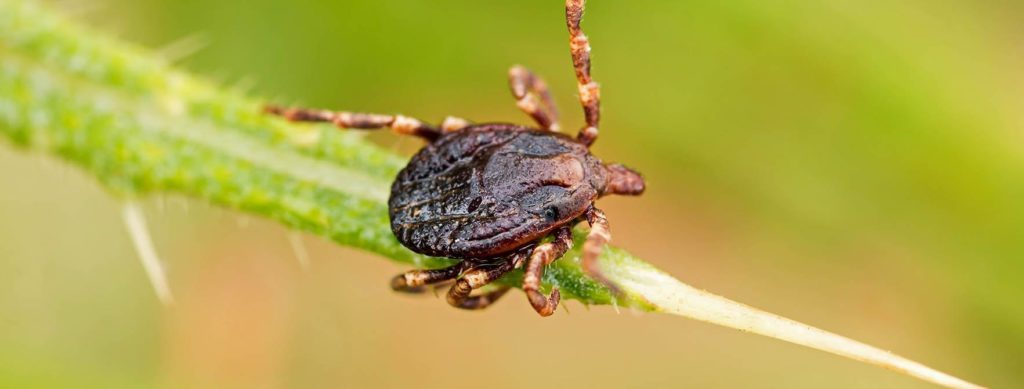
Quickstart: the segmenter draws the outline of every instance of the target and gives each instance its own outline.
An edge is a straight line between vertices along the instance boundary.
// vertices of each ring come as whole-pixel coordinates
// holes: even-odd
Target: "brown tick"
[[[509,82],[518,107],[533,118],[539,128],[500,123],[472,124],[462,119],[448,117],[439,128],[406,116],[340,112],[268,106],[265,110],[293,121],[329,122],[343,128],[364,129],[389,128],[400,134],[415,135],[430,142],[414,156],[393,183],[388,204],[392,230],[402,244],[416,253],[460,259],[459,263],[445,269],[409,271],[392,279],[391,288],[400,291],[422,291],[426,285],[456,280],[447,293],[447,301],[456,308],[483,309],[509,290],[507,286],[488,293],[470,296],[472,292],[525,264],[523,288],[533,308],[543,317],[553,314],[561,297],[556,287],[547,298],[539,290],[545,266],[562,256],[573,245],[571,227],[584,219],[591,227],[582,251],[582,266],[588,275],[615,290],[595,262],[611,235],[605,214],[593,205],[596,199],[609,194],[640,195],[646,187],[640,174],[619,164],[604,164],[588,150],[598,136],[599,111],[599,85],[591,79],[588,38],[579,29],[585,0],[566,0],[566,14],[571,53],[586,124],[575,138],[558,133],[557,112],[545,82],[520,65],[510,69]],[[539,243],[550,235],[554,240]]]

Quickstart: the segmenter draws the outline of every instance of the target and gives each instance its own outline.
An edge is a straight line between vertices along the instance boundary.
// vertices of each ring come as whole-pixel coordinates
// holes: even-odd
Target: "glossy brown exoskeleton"
[[[589,42],[580,29],[584,0],[566,0],[566,11],[572,57],[587,125],[573,138],[558,132],[557,113],[545,83],[525,68],[516,65],[509,72],[510,87],[519,107],[537,122],[539,129],[509,124],[473,124],[450,116],[439,128],[402,116],[267,107],[267,111],[294,121],[329,121],[341,127],[365,129],[390,128],[399,133],[419,136],[430,143],[415,155],[394,181],[388,206],[392,230],[403,245],[421,254],[462,259],[459,263],[445,269],[409,271],[392,279],[392,288],[401,291],[421,291],[426,285],[456,280],[446,296],[451,306],[475,310],[485,307],[509,290],[506,286],[486,294],[471,296],[471,292],[497,279],[513,269],[526,265],[523,287],[533,308],[544,317],[555,312],[560,296],[556,287],[548,298],[538,291],[545,266],[563,255],[572,245],[571,227],[584,219],[592,226],[583,248],[582,265],[587,274],[614,289],[595,263],[610,234],[605,214],[594,206],[595,199],[608,194],[637,195],[644,191],[644,182],[639,174],[619,164],[606,165],[588,151],[598,134],[599,110],[599,86],[590,77]],[[550,235],[554,240],[539,243]]]

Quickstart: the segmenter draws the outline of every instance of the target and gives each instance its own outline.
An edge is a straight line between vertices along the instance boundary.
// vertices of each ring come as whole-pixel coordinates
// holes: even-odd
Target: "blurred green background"
[[[1024,3],[1004,0],[965,1],[593,1],[583,24],[594,45],[594,76],[603,86],[604,120],[596,152],[606,160],[622,161],[647,174],[650,189],[641,199],[603,199],[618,244],[695,286],[884,348],[981,384],[1005,387],[1024,382],[1024,152]],[[386,280],[404,267],[309,236],[301,236],[312,260],[311,271],[300,270],[284,227],[172,195],[149,199],[145,204],[156,245],[167,264],[178,304],[166,309],[157,302],[121,225],[116,201],[82,172],[47,157],[0,147],[0,300],[0,387],[335,387],[339,386],[520,387],[529,385],[599,387],[929,387],[907,377],[807,349],[678,318],[584,307],[574,301],[552,318],[539,320],[519,292],[485,312],[458,312],[432,296],[417,298],[390,293]],[[529,122],[515,107],[504,80],[508,66],[522,63],[548,79],[570,130],[581,124],[560,1],[290,1],[105,0],[50,3],[76,20],[166,54],[180,50],[182,38],[207,42],[201,50],[177,61],[185,69],[281,102],[373,112],[399,112],[433,121],[450,114],[480,121]],[[412,153],[418,142],[375,133],[374,140],[401,153]]]

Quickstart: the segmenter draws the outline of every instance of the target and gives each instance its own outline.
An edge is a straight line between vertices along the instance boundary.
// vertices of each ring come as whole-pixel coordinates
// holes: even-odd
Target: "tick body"
[[[610,236],[607,218],[593,203],[600,197],[611,194],[640,195],[646,185],[639,174],[619,164],[607,165],[590,153],[589,147],[597,139],[599,119],[599,87],[590,77],[589,43],[579,27],[584,0],[566,0],[566,14],[570,37],[570,47],[586,124],[574,138],[560,133],[557,112],[544,81],[519,65],[509,71],[509,84],[518,106],[536,121],[537,128],[501,123],[477,124],[449,116],[438,128],[404,116],[325,111],[271,106],[265,110],[291,120],[330,122],[344,128],[372,129],[389,128],[398,133],[417,136],[430,142],[414,156],[393,182],[389,203],[390,225],[399,242],[413,251],[427,255],[460,259],[459,263],[444,269],[409,271],[392,279],[392,289],[417,293],[429,285],[455,281],[446,296],[449,303],[457,308],[476,309],[486,307],[508,290],[506,286],[484,294],[471,293],[514,269],[526,266],[523,288],[532,307],[544,317],[556,310],[560,296],[556,288],[546,297],[539,290],[544,268],[572,247],[571,227],[584,220],[592,226],[582,251],[582,266],[589,276],[616,289],[601,273],[596,260]]]

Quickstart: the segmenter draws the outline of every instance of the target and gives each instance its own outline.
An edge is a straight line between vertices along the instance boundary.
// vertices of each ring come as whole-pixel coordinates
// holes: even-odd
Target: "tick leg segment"
[[[555,232],[553,241],[539,245],[533,251],[527,263],[523,283],[523,289],[526,294],[531,305],[541,316],[549,316],[554,313],[560,300],[560,293],[556,286],[552,291],[550,297],[546,297],[540,292],[539,288],[545,267],[561,256],[573,246],[571,229],[567,227],[561,227]]]
[[[465,296],[453,296],[460,283],[458,283],[450,289],[447,297],[449,304],[457,308],[469,310],[473,310],[484,309],[496,301],[505,294],[506,294],[511,287],[503,286],[496,290],[482,295],[474,296],[468,296],[471,290],[465,290]],[[459,289],[461,294],[463,289]]]
[[[445,133],[458,131],[472,124],[467,120],[462,118],[451,116],[447,116],[441,125],[441,131]]]
[[[518,107],[525,113],[531,116],[541,128],[552,131],[559,131],[560,127],[558,123],[558,112],[546,83],[525,67],[517,65],[509,69],[509,84],[512,94],[516,98]]]
[[[520,261],[522,256],[525,256],[525,251],[521,250],[498,263],[477,266],[471,268],[464,273],[449,290],[447,294],[447,300],[449,304],[457,308],[473,310],[487,307],[507,292],[509,288],[503,287],[492,292],[476,296],[470,296],[471,292],[484,286],[498,279],[513,269],[516,262]]]
[[[396,291],[411,293],[420,293],[426,290],[425,286],[455,279],[464,270],[469,266],[465,262],[461,262],[452,266],[446,268],[429,270],[414,270],[395,276],[391,281],[391,288]]]
[[[570,35],[570,47],[572,59],[578,86],[579,99],[584,111],[586,124],[577,135],[577,139],[582,143],[588,146],[594,142],[598,135],[598,129],[600,118],[600,87],[590,76],[590,53],[591,49],[588,38],[582,32],[580,25],[584,8],[585,0],[566,0],[566,16],[567,24]]]
[[[283,117],[293,122],[327,122],[332,123],[341,128],[352,129],[376,129],[389,128],[400,135],[414,135],[429,141],[435,140],[441,135],[441,131],[417,119],[399,115],[389,115],[312,109],[296,108],[285,108],[271,105],[264,108],[265,112]]]
[[[582,268],[588,276],[600,282],[610,289],[616,295],[622,294],[619,288],[604,275],[597,261],[600,255],[611,237],[609,224],[603,211],[591,206],[586,215],[587,220],[591,228],[589,233],[584,243],[582,251]]]

